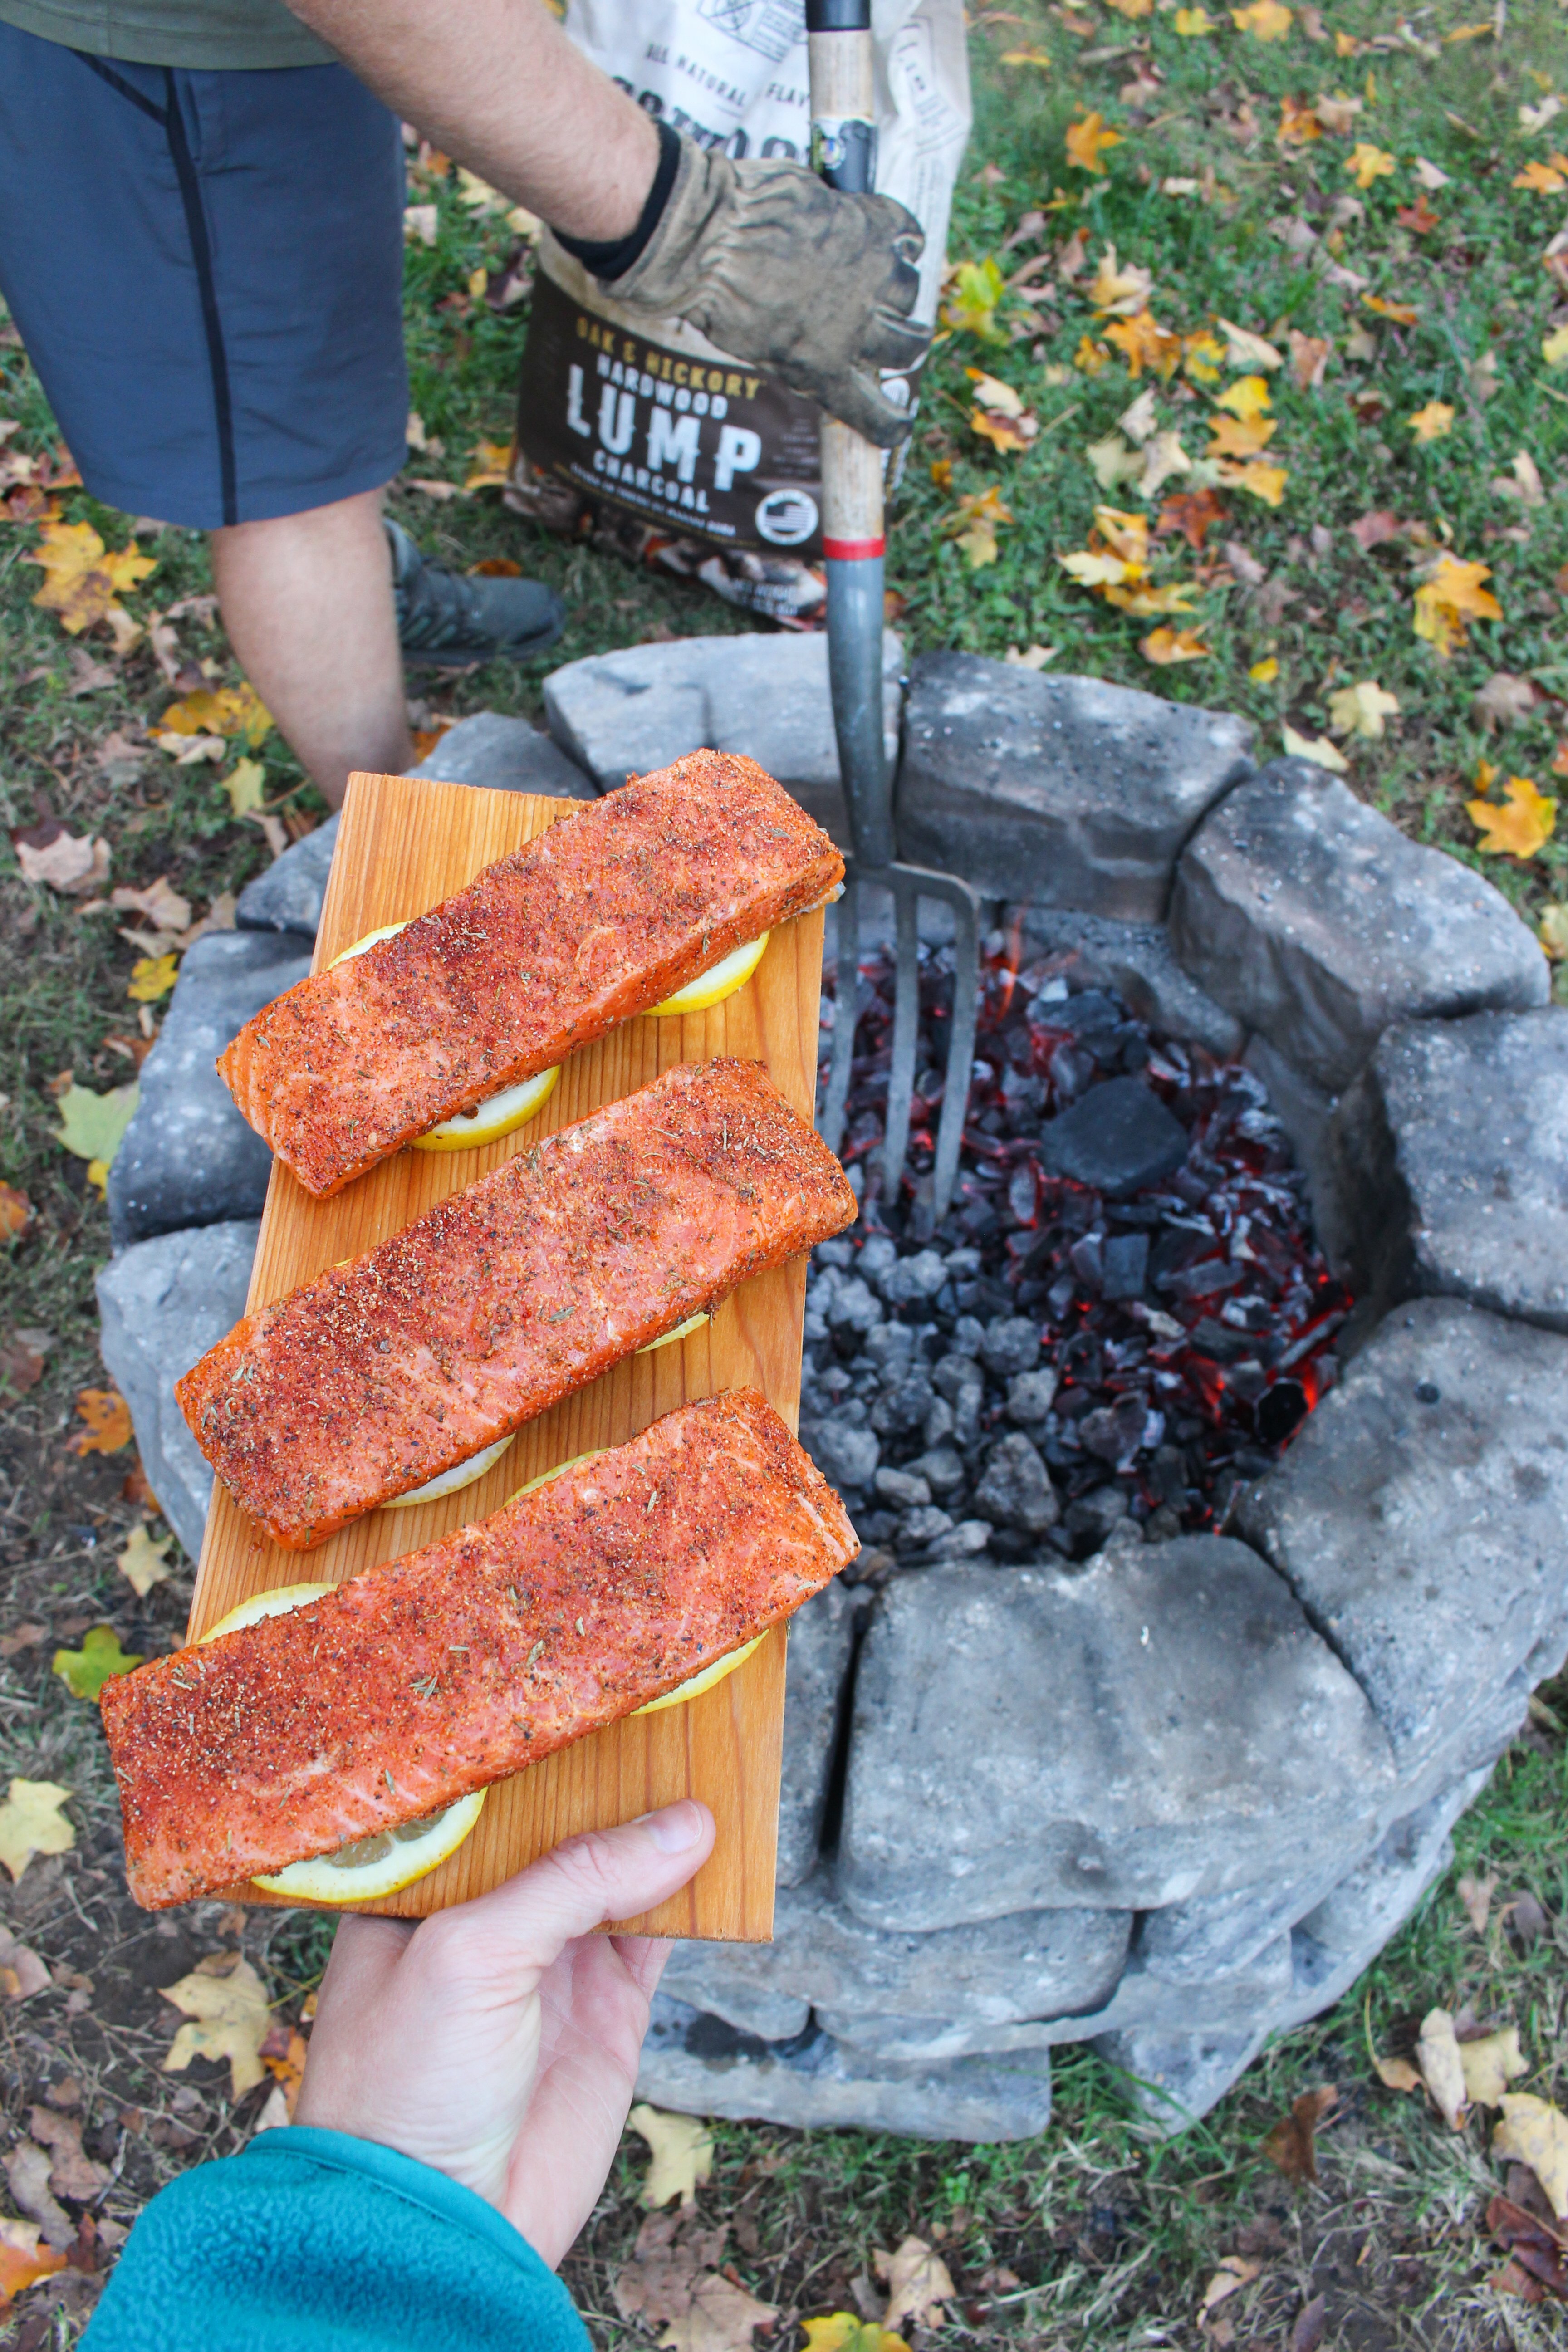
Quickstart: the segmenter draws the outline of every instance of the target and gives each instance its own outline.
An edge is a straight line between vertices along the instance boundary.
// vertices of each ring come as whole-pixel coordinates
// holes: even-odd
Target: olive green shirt
[[[313,66],[336,62],[334,54],[279,0],[0,0],[0,21],[47,40],[100,58],[200,69],[248,69]]]

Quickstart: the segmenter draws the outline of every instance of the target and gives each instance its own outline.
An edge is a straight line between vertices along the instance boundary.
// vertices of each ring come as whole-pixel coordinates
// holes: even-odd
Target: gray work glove
[[[740,161],[684,140],[676,180],[648,244],[636,262],[604,289],[617,302],[682,317],[727,353],[760,365],[880,446],[892,446],[910,430],[911,415],[882,395],[877,371],[913,369],[928,346],[931,330],[910,322],[924,233],[906,208],[887,195],[838,194],[802,166],[782,160]]]

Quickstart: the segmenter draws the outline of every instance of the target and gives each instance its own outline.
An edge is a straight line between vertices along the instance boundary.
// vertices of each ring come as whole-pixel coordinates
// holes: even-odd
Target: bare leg
[[[225,626],[241,666],[289,745],[331,805],[340,805],[352,769],[398,774],[413,762],[394,608],[390,555],[381,520],[381,492],[371,492],[276,520],[220,528],[211,535],[214,574]]]

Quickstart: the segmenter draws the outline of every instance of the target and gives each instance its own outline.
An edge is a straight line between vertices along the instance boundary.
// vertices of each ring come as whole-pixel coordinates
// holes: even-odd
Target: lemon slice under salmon
[[[475,1148],[503,1137],[535,1117],[558,1083],[561,1066],[556,1066],[481,1100],[471,1114],[457,1114],[413,1139],[413,1149],[441,1151]],[[377,928],[352,944],[332,960],[332,966],[357,957],[408,926],[404,922]],[[406,1502],[429,1498],[423,1494],[402,1498]]]
[[[708,1009],[739,990],[757,969],[771,935],[766,931],[756,940],[747,942],[663,1002],[651,1008],[652,1018],[675,1016]]]
[[[255,1875],[253,1884],[299,1901],[335,1905],[377,1899],[399,1891],[429,1873],[462,1843],[476,1824],[488,1791],[480,1789],[437,1813],[353,1842],[332,1853],[293,1864],[278,1873]],[[301,1583],[254,1594],[198,1637],[203,1643],[274,1615],[287,1613],[334,1590],[329,1583]]]
[[[666,1334],[646,1344],[635,1352],[638,1355],[651,1353],[692,1334],[712,1321],[711,1312],[704,1310],[690,1316]]]
[[[388,1509],[401,1509],[441,1498],[474,1483],[497,1463],[514,1442],[514,1433],[507,1435],[471,1457],[433,1478],[419,1487],[394,1498],[382,1507]]]

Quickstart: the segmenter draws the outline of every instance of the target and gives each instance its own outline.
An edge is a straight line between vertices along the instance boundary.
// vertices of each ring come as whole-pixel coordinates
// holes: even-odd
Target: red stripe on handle
[[[869,560],[882,557],[885,553],[885,536],[879,535],[874,538],[853,540],[846,540],[825,537],[823,543],[825,558],[837,561]]]

